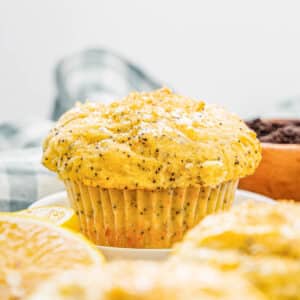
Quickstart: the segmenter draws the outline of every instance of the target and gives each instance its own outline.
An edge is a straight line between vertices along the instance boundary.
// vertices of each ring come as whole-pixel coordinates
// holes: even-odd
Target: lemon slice
[[[31,217],[37,218],[49,221],[57,225],[71,229],[77,231],[79,231],[79,222],[74,210],[70,208],[63,207],[57,206],[45,206],[41,207],[37,207],[31,208],[17,212],[16,213],[16,214]]]
[[[66,270],[76,269],[80,267],[102,267],[104,260],[102,254],[87,240],[80,234],[74,232],[47,222],[11,213],[0,213],[0,295],[1,300],[12,299],[24,299],[32,292],[43,282],[51,276],[57,276]]]

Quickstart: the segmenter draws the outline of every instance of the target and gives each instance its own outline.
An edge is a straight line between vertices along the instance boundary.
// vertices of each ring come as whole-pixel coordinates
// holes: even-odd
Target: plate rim
[[[128,248],[122,247],[106,246],[96,245],[97,248],[101,250],[101,249],[118,252],[120,251],[124,252],[128,251],[133,252],[137,251],[140,252],[155,252],[166,253],[170,252],[173,248]]]

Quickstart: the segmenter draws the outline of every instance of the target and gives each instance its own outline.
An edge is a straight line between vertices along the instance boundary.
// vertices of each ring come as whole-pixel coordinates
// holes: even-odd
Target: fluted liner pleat
[[[232,204],[238,181],[231,181],[224,183],[212,188],[208,187],[195,187],[168,189],[156,191],[144,190],[131,190],[109,189],[87,186],[79,182],[71,181],[65,181],[65,183],[71,205],[74,209],[79,219],[81,232],[98,245],[103,245],[121,247],[144,248],[169,248],[176,242],[181,240],[186,231],[198,224],[205,216],[219,211],[228,210]]]

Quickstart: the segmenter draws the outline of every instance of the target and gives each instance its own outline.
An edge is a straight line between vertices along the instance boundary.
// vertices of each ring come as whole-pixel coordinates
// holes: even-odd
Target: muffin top
[[[245,276],[270,299],[296,299],[300,292],[300,205],[286,202],[277,204],[270,204],[249,202],[249,203],[233,207],[230,211],[216,215],[209,216],[186,235],[184,240],[175,247],[173,261],[186,262],[202,265],[204,263],[224,271],[237,271],[241,276]]]
[[[285,257],[300,260],[300,205],[292,202],[282,202],[274,204],[260,203],[250,202],[232,208],[230,211],[216,215],[208,216],[197,226],[186,235],[184,241],[178,247],[198,248],[203,247],[210,249],[223,251],[228,250],[237,251],[245,255],[258,256],[278,256],[283,259]]]
[[[107,264],[102,268],[79,269],[70,271],[46,282],[37,289],[30,299],[33,300],[48,300],[52,299],[61,300],[91,300],[116,300],[120,299],[127,300],[192,300],[196,299],[207,300],[219,300],[252,299],[261,300],[266,299],[261,293],[238,274],[221,272],[215,268],[203,265],[193,265],[189,263],[162,263],[146,261],[116,261]]]
[[[164,88],[150,93],[140,93],[134,92],[124,99],[107,105],[96,103],[77,104],[74,108],[64,114],[49,134],[44,143],[43,164],[51,170],[57,172],[61,179],[79,181],[91,186],[100,186],[104,188],[137,189],[159,189],[194,186],[215,186],[225,181],[234,180],[253,173],[261,158],[261,149],[255,133],[247,127],[239,117],[217,106],[174,94],[168,89]]]

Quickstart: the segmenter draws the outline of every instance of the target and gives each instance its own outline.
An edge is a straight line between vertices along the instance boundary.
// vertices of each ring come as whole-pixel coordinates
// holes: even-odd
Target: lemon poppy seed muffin
[[[34,300],[114,300],[191,300],[197,299],[206,300],[241,300],[262,300],[266,299],[262,294],[238,274],[222,272],[212,267],[187,264],[182,264],[163,263],[140,261],[117,261],[108,264],[102,268],[82,269],[65,273],[60,276],[48,281],[37,289],[29,299]]]
[[[180,262],[187,262],[201,265],[206,263],[223,271],[238,272],[241,276],[245,276],[250,281],[270,299],[286,300],[291,299],[300,299],[300,205],[290,202],[271,204],[249,202],[242,205],[235,206],[231,211],[208,217],[188,233],[182,242],[175,247],[173,260]]]
[[[208,214],[231,207],[238,179],[254,172],[261,158],[259,143],[254,132],[247,127],[241,119],[217,106],[174,94],[167,88],[149,93],[132,93],[124,99],[107,105],[91,103],[80,104],[64,114],[49,134],[44,143],[43,164],[58,175],[65,183],[71,203],[78,214],[83,232],[97,244],[124,247],[156,248],[169,247],[175,242],[182,239],[183,234]]]

